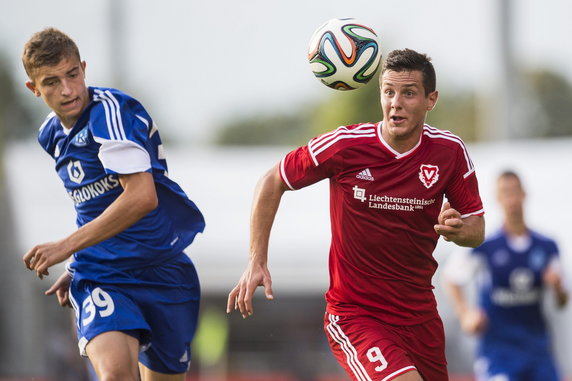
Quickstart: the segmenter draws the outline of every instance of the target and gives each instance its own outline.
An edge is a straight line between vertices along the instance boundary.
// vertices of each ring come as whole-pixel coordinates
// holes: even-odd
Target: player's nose
[[[61,95],[66,96],[70,96],[68,95],[72,94],[72,88],[71,83],[67,80],[63,79],[61,83]]]
[[[395,109],[400,108],[401,108],[401,97],[399,94],[395,94],[391,99],[391,107]]]

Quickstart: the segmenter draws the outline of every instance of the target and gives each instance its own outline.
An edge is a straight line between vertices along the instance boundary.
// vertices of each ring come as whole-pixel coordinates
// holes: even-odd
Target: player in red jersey
[[[431,280],[438,265],[432,255],[439,236],[462,246],[477,247],[484,238],[483,209],[474,168],[463,142],[454,134],[431,127],[424,123],[427,112],[435,106],[438,96],[433,66],[426,55],[407,49],[392,51],[385,61],[380,79],[381,99],[384,122],[346,126],[311,140],[308,144],[289,153],[258,182],[252,209],[250,261],[238,284],[229,294],[227,312],[237,308],[245,318],[253,313],[252,296],[258,286],[264,286],[267,299],[272,299],[271,277],[267,265],[267,254],[270,231],[281,197],[285,191],[299,189],[327,178],[330,182],[330,206],[332,237],[329,261],[331,283],[326,298],[325,330],[335,356],[353,380],[443,381],[448,379],[445,356],[443,327],[437,311]]]

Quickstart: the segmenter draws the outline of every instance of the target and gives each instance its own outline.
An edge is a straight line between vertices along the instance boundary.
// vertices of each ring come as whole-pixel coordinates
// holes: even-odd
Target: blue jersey
[[[472,251],[473,255],[477,255],[484,263],[487,272],[480,288],[480,303],[490,322],[480,341],[480,353],[489,353],[498,350],[515,354],[521,351],[529,354],[549,352],[549,337],[542,311],[543,273],[559,253],[555,241],[529,230],[529,241],[522,247],[516,248],[511,245],[505,232],[501,230]]]
[[[78,228],[99,216],[123,192],[118,175],[142,172],[150,172],[153,176],[159,201],[158,207],[129,228],[115,236],[74,254],[74,261],[71,266],[76,280],[86,279],[106,283],[134,282],[123,275],[124,271],[161,264],[179,255],[193,240],[196,234],[203,231],[205,224],[201,212],[177,184],[167,177],[167,166],[160,137],[154,122],[142,105],[135,99],[116,89],[89,87],[90,103],[71,130],[64,128],[56,115],[50,114],[40,129],[38,141],[41,145],[55,160],[55,168],[75,206]]]

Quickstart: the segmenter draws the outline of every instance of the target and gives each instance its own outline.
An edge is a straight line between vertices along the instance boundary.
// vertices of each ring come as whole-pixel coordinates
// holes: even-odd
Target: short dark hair
[[[521,189],[523,188],[523,185],[519,175],[515,172],[515,171],[508,169],[501,172],[498,177],[497,180],[498,181],[502,179],[506,179],[510,178],[511,179],[515,179],[518,183]]]
[[[383,65],[382,74],[389,70],[397,72],[408,71],[421,71],[423,78],[423,84],[426,96],[436,90],[436,76],[434,68],[431,62],[431,58],[425,54],[422,54],[410,49],[405,49],[401,50],[394,50],[389,53]]]
[[[70,57],[76,57],[80,59],[79,49],[75,43],[68,35],[53,27],[49,27],[32,35],[32,36],[25,45],[22,55],[22,61],[27,74],[32,80],[33,71],[38,68],[44,66],[52,66],[58,64],[63,58]]]

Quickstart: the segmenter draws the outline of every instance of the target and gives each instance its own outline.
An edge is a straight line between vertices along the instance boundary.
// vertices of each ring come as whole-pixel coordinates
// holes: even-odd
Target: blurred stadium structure
[[[324,307],[323,294],[328,287],[327,258],[329,239],[328,194],[327,182],[322,182],[303,190],[286,194],[278,214],[271,241],[270,260],[275,300],[268,302],[257,292],[254,317],[244,320],[237,314],[225,315],[226,295],[240,277],[248,257],[248,228],[251,198],[257,179],[290,149],[286,147],[262,148],[214,148],[197,151],[173,147],[166,150],[170,163],[170,174],[202,209],[207,219],[207,229],[187,251],[198,267],[203,289],[202,319],[194,349],[194,360],[189,376],[191,380],[212,381],[250,380],[321,381],[346,379],[330,353],[322,327]],[[15,246],[10,253],[12,263],[8,272],[18,280],[18,289],[10,288],[9,308],[11,338],[2,336],[2,359],[11,358],[10,363],[3,362],[0,376],[44,376],[49,380],[78,379],[83,365],[76,353],[69,312],[57,306],[56,299],[43,296],[43,292],[62,268],[54,268],[48,280],[39,281],[20,264],[20,255],[35,243],[56,239],[75,229],[73,206],[54,173],[49,159],[34,142],[13,144],[6,149],[5,164],[13,224],[2,220],[2,226],[12,227],[15,234],[5,238]],[[493,181],[500,170],[508,166],[522,173],[528,191],[527,218],[533,227],[553,235],[559,242],[567,273],[572,275],[572,239],[564,219],[571,214],[568,189],[572,186],[570,177],[562,175],[562,168],[553,163],[572,163],[571,139],[479,144],[469,146],[477,171],[487,213],[487,229],[495,229],[500,219],[494,204]],[[473,341],[461,334],[449,304],[441,295],[438,272],[434,279],[439,306],[447,331],[448,357],[452,376],[470,375]],[[556,314],[550,302],[546,305],[553,325],[557,355],[562,368],[572,375],[572,366],[566,357],[572,350],[571,308]],[[441,241],[436,252],[437,260],[444,261],[455,246]]]

